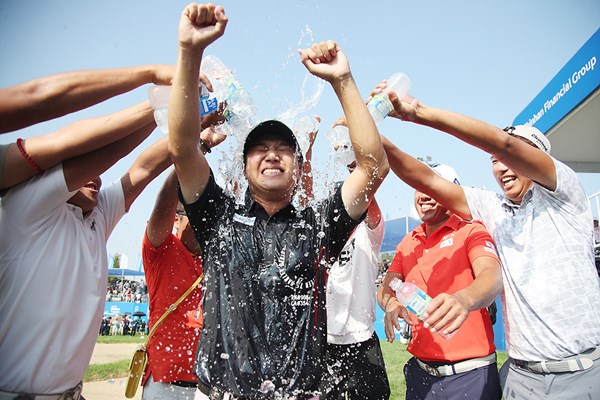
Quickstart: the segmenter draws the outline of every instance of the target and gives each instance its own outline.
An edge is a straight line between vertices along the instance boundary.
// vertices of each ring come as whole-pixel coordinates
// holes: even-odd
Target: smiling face
[[[505,195],[505,196],[515,204],[520,204],[525,194],[531,187],[533,183],[531,180],[510,170],[505,164],[493,157],[491,158],[492,164],[492,171],[495,179]]]
[[[67,202],[81,208],[84,214],[92,211],[96,207],[98,203],[99,191],[102,185],[102,181],[100,177],[98,177],[88,182],[73,195]]]
[[[445,208],[434,199],[427,195],[419,191],[415,191],[414,199],[415,203],[415,207],[421,220],[426,224],[428,235],[440,226],[450,217],[451,213],[448,209]]]
[[[245,161],[245,175],[248,181],[251,192],[256,197],[266,200],[280,200],[287,197],[291,198],[294,192],[295,186],[299,179],[300,174],[300,170],[295,152],[288,142],[274,136],[264,136],[252,144],[248,149]]]

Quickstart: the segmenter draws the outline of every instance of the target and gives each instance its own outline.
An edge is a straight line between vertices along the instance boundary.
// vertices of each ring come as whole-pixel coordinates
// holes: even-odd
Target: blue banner
[[[534,126],[545,134],[600,86],[600,72],[596,66],[600,56],[600,28],[594,34],[522,112],[513,120],[513,125],[527,125]]]

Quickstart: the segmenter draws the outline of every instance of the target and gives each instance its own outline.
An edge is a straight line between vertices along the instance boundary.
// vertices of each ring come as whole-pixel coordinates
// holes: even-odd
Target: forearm
[[[144,101],[127,109],[105,116],[78,121],[54,133],[39,137],[34,137],[26,140],[27,151],[36,162],[45,169],[57,164],[66,159],[78,156],[106,146],[127,136],[144,126],[154,123],[153,113],[148,101]]]
[[[37,123],[65,115],[88,107],[120,94],[127,92],[141,85],[155,81],[156,72],[154,66],[137,66],[132,67],[112,69],[79,71],[64,73],[41,78],[0,90],[0,110],[0,132],[7,132],[15,130]]]
[[[387,155],[390,168],[397,177],[413,188],[422,192],[432,195],[433,186],[430,182],[436,174],[427,165],[401,150],[388,139],[382,135],[381,138],[384,149]]]
[[[427,106],[421,103],[417,110],[415,122],[445,132],[482,150],[491,154],[500,154],[505,150],[507,145],[506,141],[507,137],[499,128],[480,120],[465,115],[450,111]]]
[[[158,194],[146,228],[146,234],[151,244],[156,248],[162,244],[173,229],[173,223],[178,201],[177,190],[177,176],[173,170],[165,180]]]
[[[136,198],[151,181],[159,175],[172,164],[168,149],[168,139],[163,137],[149,147],[140,154],[131,167],[126,175],[121,180],[125,197],[125,204],[127,210]]]
[[[178,52],[178,62],[170,98],[169,117],[169,144],[171,154],[176,164],[181,160],[188,159],[197,153],[197,146],[200,135],[199,112],[199,96],[198,76],[200,69],[200,64],[203,52],[180,46]]]
[[[480,272],[469,286],[456,292],[455,295],[460,298],[462,303],[467,307],[468,311],[474,311],[489,306],[496,298],[500,293],[502,289],[502,282],[499,270],[495,268],[486,268]]]
[[[387,174],[389,167],[376,125],[366,107],[353,78],[350,74],[339,80],[332,82],[333,88],[342,106],[346,118],[350,139],[353,146],[358,166],[368,175],[371,180],[376,179],[382,180]]]

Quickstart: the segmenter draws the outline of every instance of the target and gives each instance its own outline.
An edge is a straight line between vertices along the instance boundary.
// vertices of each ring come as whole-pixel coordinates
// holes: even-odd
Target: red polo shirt
[[[188,313],[201,312],[200,305],[202,298],[202,290],[199,286],[191,292],[180,304],[161,324],[150,339],[148,346],[148,363],[143,380],[142,386],[152,372],[154,382],[193,381],[199,380],[194,373],[194,365],[200,330],[196,326],[195,321],[191,321]],[[202,273],[202,262],[200,257],[193,257],[179,239],[171,233],[159,247],[155,249],[144,233],[142,252],[145,275],[147,282],[150,302],[149,307],[150,314],[149,329],[153,327],[169,306],[178,300],[188,289]]]
[[[480,222],[467,222],[453,215],[427,239],[423,223],[411,233],[405,236],[396,249],[396,254],[388,271],[402,274],[407,282],[413,282],[433,298],[442,293],[453,293],[470,285],[475,278],[471,265],[474,260],[480,257],[491,257],[498,261],[494,243],[490,235]],[[418,358],[425,361],[457,361],[489,355],[495,351],[493,331],[491,321],[486,308],[470,312],[467,319],[449,341],[423,327],[423,323],[411,314],[411,318],[414,323],[412,339],[407,350]]]

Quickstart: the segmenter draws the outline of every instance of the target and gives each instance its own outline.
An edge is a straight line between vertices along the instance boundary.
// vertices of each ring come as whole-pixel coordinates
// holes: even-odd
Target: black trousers
[[[363,342],[346,345],[327,344],[327,368],[321,381],[321,399],[333,400],[352,399],[390,399],[390,390],[385,365],[378,336],[374,331],[371,338]]]

